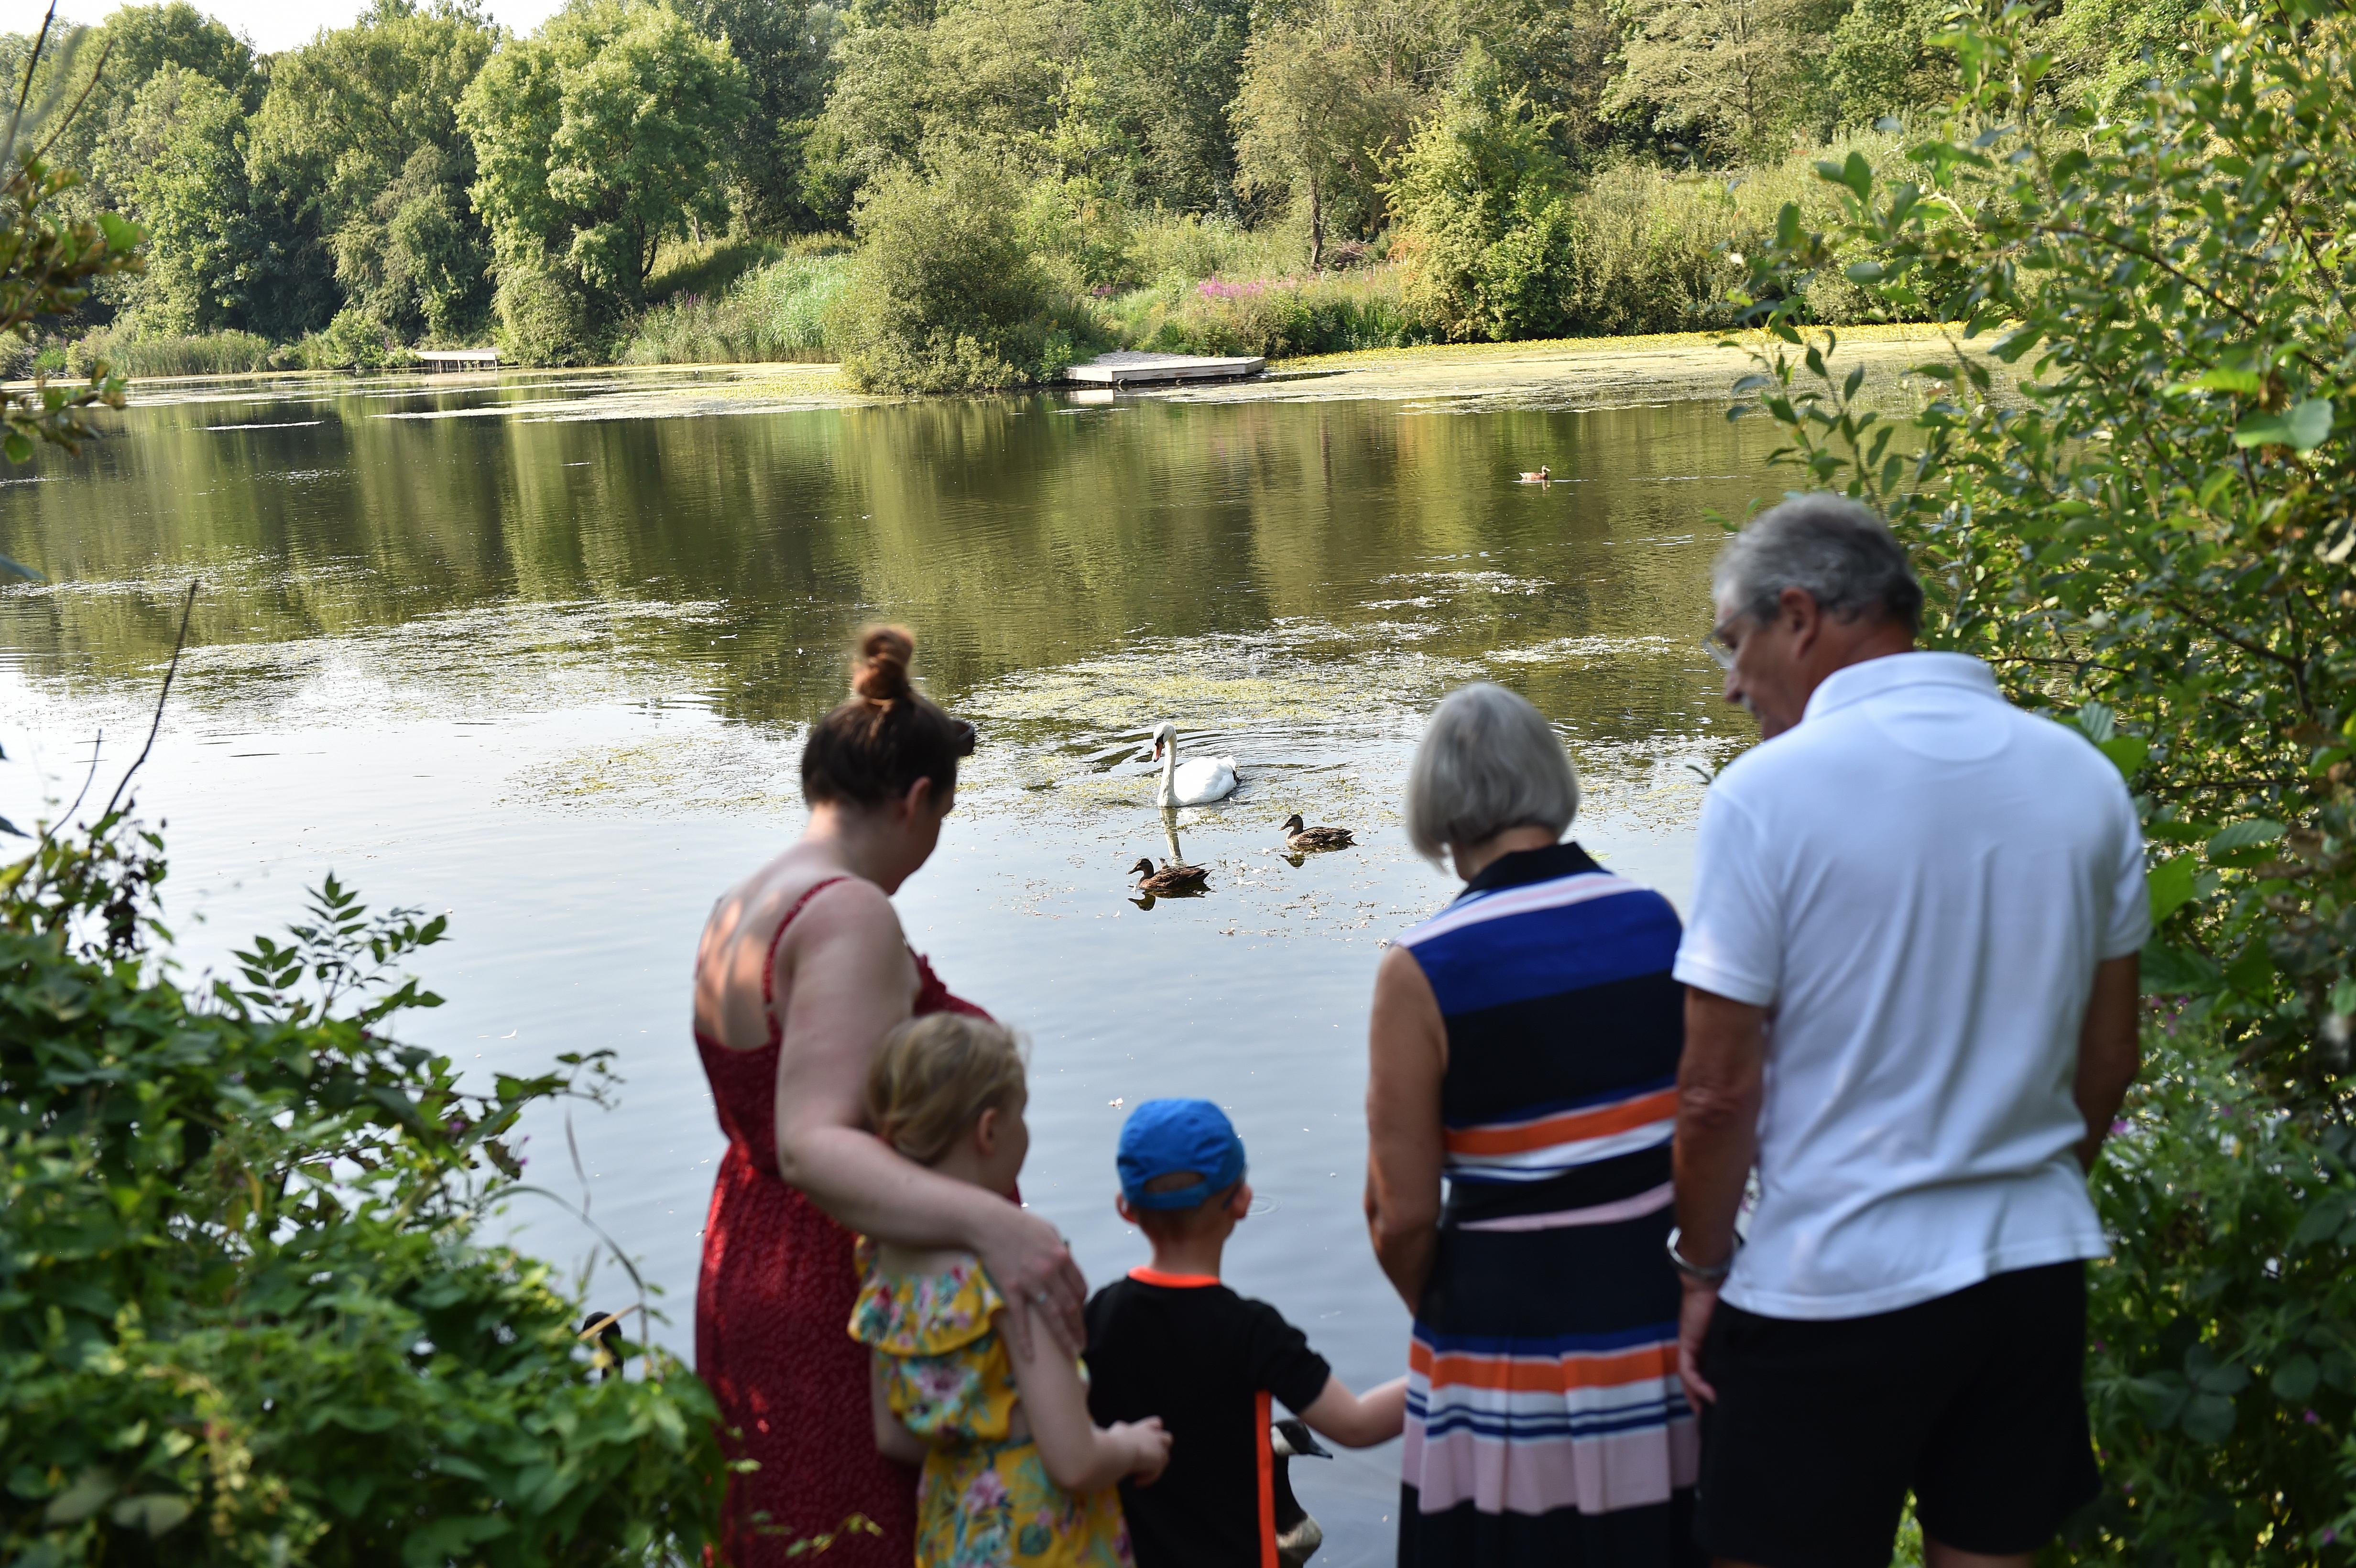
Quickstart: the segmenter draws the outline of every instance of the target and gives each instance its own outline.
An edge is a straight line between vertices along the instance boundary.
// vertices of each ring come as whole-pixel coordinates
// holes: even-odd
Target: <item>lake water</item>
[[[1720,704],[1704,650],[1715,522],[1783,484],[1762,465],[1772,432],[1724,421],[1719,401],[1580,409],[1451,407],[1448,400],[1078,402],[1051,396],[683,416],[701,383],[674,374],[518,378],[448,389],[390,379],[152,391],[78,458],[49,453],[0,484],[0,548],[53,580],[0,592],[0,813],[22,822],[73,795],[102,731],[101,791],[138,748],[187,580],[201,580],[183,673],[137,796],[170,829],[167,906],[193,969],[296,915],[305,889],[331,869],[373,901],[450,912],[452,939],[419,966],[449,1004],[407,1031],[471,1067],[530,1070],[566,1050],[613,1049],[625,1083],[618,1108],[573,1117],[583,1184],[559,1119],[532,1127],[530,1176],[573,1194],[662,1290],[669,1341],[691,1354],[697,1239],[721,1143],[688,1029],[689,965],[711,900],[798,830],[795,763],[803,727],[842,694],[846,645],[865,620],[910,623],[929,691],[981,731],[939,855],[899,895],[905,925],[951,985],[1032,1037],[1033,1148],[1023,1184],[1100,1283],[1147,1255],[1112,1211],[1114,1140],[1126,1107],[1159,1094],[1205,1094],[1228,1106],[1247,1143],[1259,1206],[1228,1252],[1231,1282],[1277,1303],[1360,1389],[1403,1371],[1408,1319],[1370,1258],[1360,1215],[1365,999],[1382,944],[1455,891],[1406,847],[1397,804],[1421,719],[1449,688],[1482,677],[1515,686],[1558,723],[1590,792],[1577,836],[1608,863],[1684,900],[1699,778],[1755,734]],[[1213,872],[1206,897],[1137,906],[1123,868],[1171,851],[1144,736],[1167,717],[1192,752],[1235,754],[1245,784],[1233,799],[1177,816],[1178,847]],[[1294,1467],[1335,1565],[1389,1560],[1395,1451]],[[594,1271],[592,1296],[622,1307],[635,1295],[577,1219],[527,1202],[514,1212],[527,1245]],[[1289,813],[1357,829],[1362,848],[1290,863],[1277,826]],[[1512,482],[1544,461],[1561,478],[1544,489]]]

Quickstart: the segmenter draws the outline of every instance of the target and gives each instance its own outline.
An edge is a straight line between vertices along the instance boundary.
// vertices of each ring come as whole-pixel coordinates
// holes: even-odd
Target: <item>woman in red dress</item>
[[[758,1467],[732,1477],[723,1556],[730,1568],[784,1565],[795,1542],[834,1535],[826,1561],[850,1568],[903,1568],[913,1560],[915,1471],[880,1456],[872,1432],[866,1354],[846,1329],[858,1286],[852,1263],[853,1232],[914,1246],[958,1246],[975,1252],[1006,1291],[1012,1333],[1047,1332],[1076,1355],[1086,1285],[1055,1228],[1030,1211],[905,1159],[863,1127],[862,1092],[870,1057],[884,1032],[916,1012],[978,1009],[952,996],[907,944],[889,898],[930,856],[953,802],[958,760],[972,752],[975,731],[916,692],[907,676],[914,639],[901,627],[873,627],[863,635],[850,698],[811,729],[800,763],[809,819],[800,841],[721,898],[704,930],[695,972],[694,1033],[728,1143],[707,1221],[696,1309],[697,1370],[717,1395],[728,1452]]]

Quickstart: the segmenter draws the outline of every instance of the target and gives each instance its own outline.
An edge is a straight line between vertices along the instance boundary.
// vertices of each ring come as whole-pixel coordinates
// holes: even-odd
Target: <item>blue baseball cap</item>
[[[1246,1169],[1245,1149],[1227,1117],[1215,1104],[1202,1099],[1159,1099],[1141,1104],[1128,1116],[1119,1141],[1117,1164],[1123,1196],[1136,1209],[1163,1211],[1194,1208],[1241,1179]],[[1202,1179],[1188,1186],[1163,1191],[1147,1191],[1149,1182],[1182,1171]]]

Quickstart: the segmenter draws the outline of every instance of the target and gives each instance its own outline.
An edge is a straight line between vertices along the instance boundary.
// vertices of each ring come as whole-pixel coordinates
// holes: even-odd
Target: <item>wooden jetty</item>
[[[417,350],[413,357],[429,369],[498,368],[499,354],[495,347],[451,350]]]
[[[1263,357],[1205,357],[1131,351],[1104,353],[1089,362],[1072,366],[1065,373],[1065,380],[1087,385],[1118,387],[1243,379],[1262,372],[1266,364]]]

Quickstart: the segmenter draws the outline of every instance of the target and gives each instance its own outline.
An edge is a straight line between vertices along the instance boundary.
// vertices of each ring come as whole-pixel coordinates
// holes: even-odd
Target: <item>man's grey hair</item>
[[[1575,819],[1580,799],[1577,772],[1551,726],[1528,700],[1502,687],[1485,682],[1466,686],[1451,694],[1437,709],[1413,758],[1407,784],[1406,814],[1408,837],[1417,852],[1437,861],[1448,848],[1476,845],[1512,827],[1542,825],[1558,837]]]
[[[1881,517],[1856,500],[1820,492],[1791,497],[1755,517],[1719,554],[1713,569],[1713,588],[1719,602],[1762,624],[1775,619],[1783,591],[1796,587],[1809,593],[1824,614],[1847,622],[1866,614],[1892,620],[1919,633],[1924,595],[1903,550]]]

